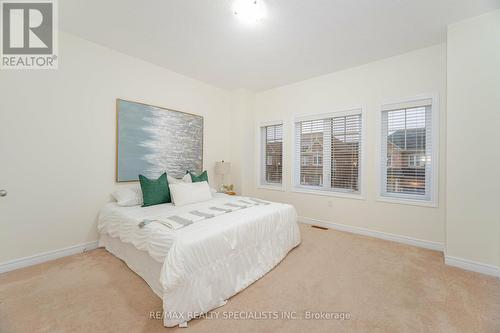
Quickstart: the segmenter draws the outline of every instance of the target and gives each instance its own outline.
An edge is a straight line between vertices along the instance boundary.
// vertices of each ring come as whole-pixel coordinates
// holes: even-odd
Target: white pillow
[[[183,206],[189,204],[206,201],[212,199],[212,193],[207,181],[202,182],[169,184],[170,192],[173,204],[177,206]]]
[[[119,206],[125,206],[125,207],[143,205],[143,197],[140,185],[134,185],[129,187],[122,187],[114,191],[112,194],[116,201]]]
[[[168,175],[167,173],[167,179],[169,184],[175,184],[184,182],[181,180],[183,179],[178,179]]]
[[[192,182],[190,174],[187,174],[180,179],[175,178],[167,174],[167,179],[169,184],[186,183],[190,183]]]
[[[187,174],[183,176],[182,180],[186,183],[192,183],[191,175],[188,172]]]

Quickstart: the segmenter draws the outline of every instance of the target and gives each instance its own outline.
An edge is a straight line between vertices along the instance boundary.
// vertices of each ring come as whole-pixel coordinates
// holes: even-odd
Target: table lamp
[[[221,176],[221,186],[220,191],[225,192],[229,191],[228,190],[225,185],[224,182],[224,176],[230,174],[231,165],[232,164],[223,160],[221,161],[217,161],[215,165],[215,174]]]

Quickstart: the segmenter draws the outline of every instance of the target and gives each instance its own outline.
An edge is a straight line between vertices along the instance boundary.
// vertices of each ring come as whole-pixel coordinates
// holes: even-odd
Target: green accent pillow
[[[190,174],[192,182],[199,182],[206,181],[208,184],[208,175],[206,170],[199,175],[196,175],[195,173],[188,171],[186,172]]]
[[[142,192],[143,196],[143,203],[142,207],[144,207],[171,202],[171,197],[166,173],[163,173],[157,180],[153,180],[146,177],[142,175],[139,175],[139,179]]]

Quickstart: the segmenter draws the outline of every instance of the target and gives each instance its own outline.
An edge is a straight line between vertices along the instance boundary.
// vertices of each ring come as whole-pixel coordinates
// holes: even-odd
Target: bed
[[[147,207],[120,207],[116,202],[107,204],[99,213],[98,228],[100,235],[99,245],[122,260],[135,272],[144,279],[151,288],[163,301],[163,326],[171,327],[183,324],[200,315],[225,304],[228,299],[262,277],[283,260],[289,251],[300,244],[300,233],[297,223],[297,213],[292,205],[268,202],[235,210],[190,224],[178,230],[173,230],[160,223],[150,223],[140,229],[139,225],[141,221],[152,221],[160,216],[171,216],[224,204],[234,205],[242,200],[249,202],[252,198],[216,194],[211,200],[179,207],[172,204],[164,204]]]

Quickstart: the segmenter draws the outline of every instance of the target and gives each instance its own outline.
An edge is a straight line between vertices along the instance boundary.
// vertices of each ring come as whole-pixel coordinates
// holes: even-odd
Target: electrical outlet
[[[328,203],[328,207],[332,208],[333,206],[333,202],[330,200],[328,200],[327,205]]]

